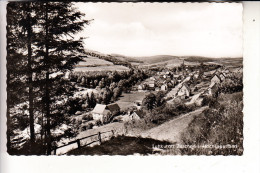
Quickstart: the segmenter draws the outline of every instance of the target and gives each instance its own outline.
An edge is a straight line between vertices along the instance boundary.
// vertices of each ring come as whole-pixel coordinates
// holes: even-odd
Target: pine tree
[[[31,2],[21,3],[10,2],[7,7],[7,51],[8,49],[7,58],[7,91],[8,95],[7,100],[8,104],[7,109],[7,114],[8,126],[11,126],[10,111],[11,107],[18,103],[24,102],[28,96],[29,106],[29,115],[30,119],[29,123],[30,129],[30,134],[31,148],[35,142],[34,123],[34,113],[33,98],[34,100],[33,91],[33,84],[32,80],[33,72],[32,65],[33,67],[33,54],[32,50],[33,38],[33,26],[37,23],[35,19],[31,14],[34,8]],[[10,148],[10,128],[8,127],[7,137],[8,141],[7,147]],[[16,93],[17,90],[14,90],[15,87],[20,92]],[[28,92],[27,94],[26,88],[28,88]],[[16,97],[12,96],[16,95]]]
[[[72,3],[62,2],[46,2],[43,4],[39,4],[42,6],[37,13],[39,18],[39,27],[40,29],[38,34],[42,36],[38,38],[38,42],[37,46],[38,50],[38,56],[43,57],[42,60],[44,65],[43,69],[45,76],[45,85],[44,98],[45,108],[46,124],[47,154],[51,154],[51,146],[52,140],[51,129],[57,125],[57,119],[61,118],[62,115],[57,114],[59,113],[54,113],[56,108],[55,103],[60,99],[64,99],[64,97],[67,97],[69,84],[61,77],[56,74],[62,73],[71,70],[76,63],[81,60],[80,57],[83,52],[84,54],[83,42],[83,38],[77,39],[74,38],[74,34],[75,34],[82,30],[86,24],[90,24],[88,20],[82,20],[84,14],[80,12],[75,8],[74,8]]]

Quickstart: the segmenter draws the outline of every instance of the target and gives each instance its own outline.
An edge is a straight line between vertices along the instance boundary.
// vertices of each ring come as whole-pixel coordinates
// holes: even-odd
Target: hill
[[[157,66],[162,66],[170,68],[174,67],[179,66],[183,63],[186,65],[198,65],[202,63],[209,65],[223,65],[227,67],[241,67],[243,64],[243,58],[215,58],[196,56],[181,56],[163,55],[147,56],[137,57],[133,57],[117,54],[106,54],[95,51],[90,50],[86,50],[86,55],[84,59],[75,66],[75,71],[89,71],[87,70],[93,71],[97,70],[98,71],[102,70],[107,71],[112,71],[117,70],[122,71],[128,70],[133,65],[137,65],[142,67]]]

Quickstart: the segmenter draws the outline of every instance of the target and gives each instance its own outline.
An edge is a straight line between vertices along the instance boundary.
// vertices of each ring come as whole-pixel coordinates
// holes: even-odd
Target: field
[[[91,67],[96,66],[106,66],[113,65],[113,63],[108,61],[103,60],[98,58],[90,57],[92,58],[84,58],[84,61],[80,61],[76,66],[77,67],[86,67],[93,66]]]
[[[110,66],[105,66],[89,67],[76,67],[74,70],[74,72],[80,72],[95,71],[127,71],[130,69],[126,67],[121,65],[112,65]]]
[[[111,62],[98,58],[94,57],[87,57],[89,58],[84,58],[82,62],[81,60],[75,67],[73,71],[76,72],[82,72],[93,71],[91,72],[98,71],[128,71],[129,69],[129,68],[122,65],[115,65]]]
[[[140,57],[133,57],[134,59],[144,62],[146,64],[153,64],[160,63],[175,59],[179,59],[178,57],[169,55],[156,55],[158,56],[154,56]]]
[[[117,102],[121,109],[124,109],[131,106],[134,106],[134,102],[136,101],[140,101],[140,100],[142,101],[145,96],[146,95],[149,93],[145,92],[132,91],[131,93],[123,93],[121,97],[119,97],[119,100]]]

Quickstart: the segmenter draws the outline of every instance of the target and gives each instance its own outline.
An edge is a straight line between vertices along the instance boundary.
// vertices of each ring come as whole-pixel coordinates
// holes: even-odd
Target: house
[[[221,83],[221,77],[220,79],[219,75],[215,74],[211,80],[211,83]]]
[[[134,120],[140,120],[143,116],[143,112],[139,111],[135,111],[131,114],[130,115],[129,117],[131,118],[129,119],[133,121]]]
[[[223,73],[219,73],[219,78],[220,76],[221,81],[224,81],[226,77]]]
[[[155,77],[150,77],[150,80],[156,80]]]
[[[171,82],[174,87],[177,83],[177,80],[176,79],[172,79]]]
[[[167,91],[168,89],[168,88],[167,84],[163,84],[161,87],[162,92],[163,91]]]
[[[173,77],[174,78],[178,79],[180,76],[181,75],[174,74]]]
[[[71,74],[68,70],[68,72],[66,72],[64,78],[69,80],[70,78],[71,80]]]
[[[177,94],[178,96],[182,96],[189,97],[191,95],[191,91],[187,84],[185,83],[183,83]]]
[[[160,89],[161,88],[157,87],[156,86],[155,91],[160,91]]]
[[[155,88],[155,81],[149,81],[148,84],[148,88],[152,90]]]
[[[100,104],[96,104],[95,108],[92,111],[92,115],[94,120],[100,120],[101,122],[105,122],[109,121],[112,117],[116,115],[120,112],[120,108],[117,103],[113,103],[113,104],[106,105]]]
[[[138,110],[136,111],[129,111],[127,115],[119,116],[115,117],[114,120],[115,121],[121,122],[120,121],[124,122],[135,121],[140,120],[143,116],[143,112]]]
[[[195,75],[194,73],[194,78],[197,79],[199,78],[199,74],[197,72]]]
[[[145,90],[146,89],[146,85],[145,84],[142,84],[138,85],[137,89],[138,87],[138,90]]]
[[[138,90],[138,86],[133,86],[132,89],[132,91],[137,91]]]
[[[218,83],[213,83],[215,82],[211,83],[208,89],[208,94],[212,96],[213,95],[215,95],[218,89],[217,84]]]
[[[202,91],[201,93],[199,93],[193,96],[190,102],[187,103],[187,105],[190,104],[195,104],[197,106],[202,106],[203,101],[204,99],[204,95]]]
[[[134,103],[134,104],[138,110],[141,109],[142,105],[142,100],[136,100]]]

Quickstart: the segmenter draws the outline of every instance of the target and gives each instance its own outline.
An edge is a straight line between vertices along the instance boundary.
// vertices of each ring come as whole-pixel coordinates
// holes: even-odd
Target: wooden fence
[[[112,133],[112,136],[114,136],[114,130],[108,130],[110,131],[101,132],[97,132],[99,133],[95,134],[81,138],[77,139],[73,141],[69,142],[68,143],[61,146],[54,146],[52,152],[53,150],[52,154],[53,152],[55,156],[58,148],[59,149],[70,145],[71,145],[75,143],[77,143],[77,148],[81,148],[81,147],[90,145],[96,142],[99,142],[100,145],[102,141],[102,134],[108,133]],[[89,143],[82,145],[81,146],[80,141],[91,137],[93,137],[96,136],[98,137],[97,140],[94,140]],[[66,154],[65,152],[64,154]]]

